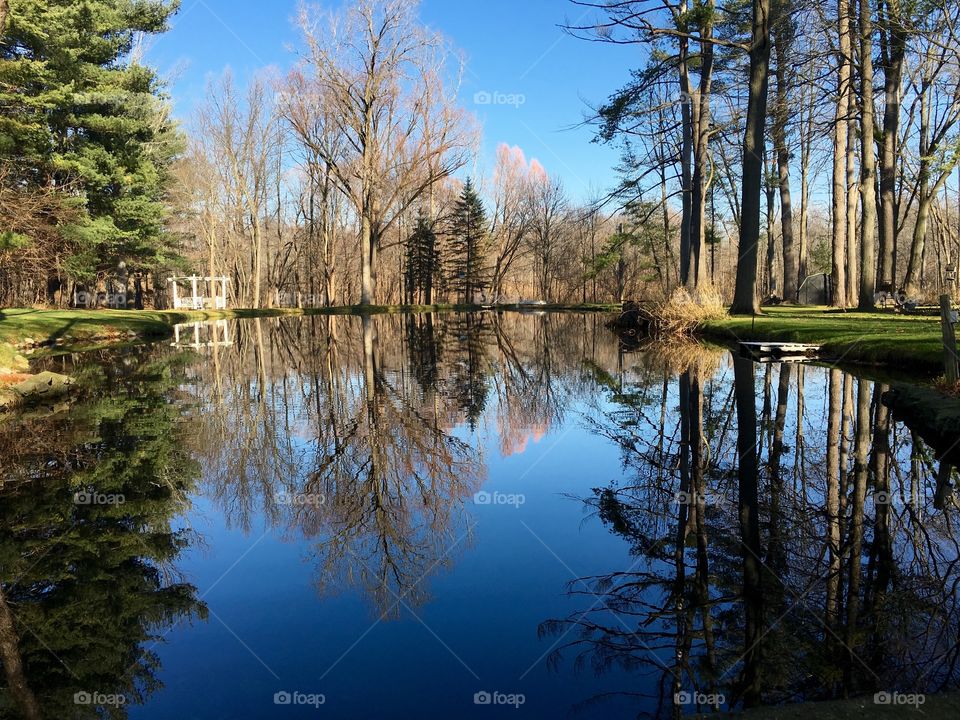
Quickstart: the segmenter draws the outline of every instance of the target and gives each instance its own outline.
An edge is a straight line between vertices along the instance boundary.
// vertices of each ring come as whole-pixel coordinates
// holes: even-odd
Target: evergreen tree
[[[409,303],[421,302],[428,305],[432,302],[434,281],[440,262],[439,249],[436,236],[428,217],[421,209],[418,215],[416,228],[406,241],[406,281],[407,299]]]
[[[477,296],[489,286],[492,274],[492,269],[489,260],[489,243],[488,226],[483,202],[468,179],[454,208],[450,230],[448,275],[450,287],[463,303],[472,303],[477,301]]]
[[[606,240],[600,252],[586,264],[585,278],[593,279],[606,273],[612,273],[616,297],[621,300],[625,299],[624,295],[628,290],[628,273],[637,280],[644,283],[657,282],[666,293],[675,282],[667,240],[663,226],[649,220],[658,210],[658,204],[637,200],[627,203],[624,212],[624,218],[628,223],[620,223],[617,231]]]
[[[51,188],[65,188],[60,199],[77,210],[71,221],[56,227],[63,241],[63,268],[70,279],[87,281],[124,263],[132,270],[150,269],[172,257],[171,238],[164,231],[164,196],[170,164],[182,147],[182,139],[169,115],[169,108],[154,71],[135,61],[135,39],[138,33],[161,33],[179,3],[160,0],[12,0],[0,44],[0,164],[4,171],[3,182],[25,193],[44,194]],[[4,218],[5,229],[23,247],[36,223],[22,217],[20,229],[8,218]],[[60,262],[50,257],[47,272],[59,276]],[[17,260],[15,243],[9,243],[13,261]]]

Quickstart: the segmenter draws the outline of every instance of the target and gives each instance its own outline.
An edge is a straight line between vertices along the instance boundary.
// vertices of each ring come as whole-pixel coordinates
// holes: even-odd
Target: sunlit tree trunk
[[[760,222],[761,185],[763,177],[763,160],[764,130],[767,101],[770,47],[769,0],[753,0],[753,23],[750,56],[749,94],[743,154],[743,165],[741,199],[741,221],[736,282],[731,314],[751,314],[759,312],[756,284]]]
[[[847,252],[848,214],[846,168],[848,151],[849,97],[851,90],[851,48],[849,30],[848,0],[837,0],[838,21],[837,44],[837,95],[833,134],[832,213],[832,275],[833,293],[832,304],[839,307],[845,307],[847,303]]]
[[[798,285],[802,285],[808,274],[808,265],[810,245],[809,238],[810,181],[810,170],[816,126],[814,120],[814,113],[815,105],[813,88],[809,87],[809,79],[805,77],[801,96],[802,116],[800,134],[800,152],[801,176],[798,263]]]
[[[906,42],[906,31],[901,19],[900,0],[880,0],[881,53],[884,78],[884,108],[879,168],[879,194],[880,216],[879,232],[880,250],[878,283],[887,290],[895,289],[898,208],[896,196],[898,149],[901,108],[901,88]]]
[[[904,283],[904,294],[911,299],[918,294],[922,277],[927,230],[931,207],[935,193],[930,188],[931,165],[933,161],[931,154],[931,106],[930,89],[933,81],[925,71],[920,82],[919,168],[918,172],[917,189],[918,204],[907,268]]]
[[[691,267],[687,285],[692,288],[698,287],[706,279],[706,203],[709,178],[709,145],[712,118],[710,99],[712,88],[714,50],[712,45],[714,0],[708,0],[701,24],[700,33],[704,41],[700,43],[700,74],[699,89],[691,103],[693,113],[694,155],[690,240],[691,244]]]
[[[690,79],[688,65],[689,42],[685,36],[679,39],[679,51],[678,58],[681,101],[681,191],[680,258],[679,264],[680,284],[688,287],[691,277],[691,254],[692,204],[691,200],[693,137],[693,126]],[[685,1],[681,6],[681,11],[685,13],[688,9]]]
[[[790,153],[787,142],[787,126],[790,111],[789,99],[792,83],[792,72],[789,65],[794,43],[791,0],[776,0],[776,17],[773,34],[773,45],[776,55],[776,70],[777,92],[772,133],[776,160],[780,202],[783,270],[782,298],[792,302],[798,300],[799,250],[794,237],[790,182]]]
[[[876,230],[877,209],[874,116],[873,27],[870,0],[859,0],[860,14],[860,61],[861,71],[860,93],[861,97],[860,136],[861,159],[860,192],[862,211],[860,233],[860,276],[858,309],[871,311],[875,306],[877,263]]]

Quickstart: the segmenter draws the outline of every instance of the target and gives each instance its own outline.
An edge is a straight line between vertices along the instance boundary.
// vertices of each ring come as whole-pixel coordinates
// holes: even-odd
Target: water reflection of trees
[[[831,698],[888,690],[931,692],[957,684],[960,625],[955,588],[958,582],[957,505],[935,511],[936,475],[931,451],[907,428],[893,420],[879,398],[886,387],[832,369],[765,365],[739,359],[713,370],[700,364],[674,366],[659,352],[637,354],[635,365],[621,378],[606,378],[606,396],[598,402],[593,429],[619,444],[627,471],[622,481],[600,488],[589,501],[602,521],[631,545],[635,566],[587,580],[590,589],[572,586],[588,606],[566,617],[545,622],[542,631],[562,639],[553,662],[572,658],[601,672],[617,665],[649,677],[639,707],[659,717],[697,709],[675,704],[675,693],[723,694],[728,704],[743,706]]]
[[[186,509],[186,497],[200,471],[180,442],[185,429],[169,401],[180,368],[148,357],[129,364],[122,363],[82,376],[78,400],[70,406],[6,417],[0,424],[0,662],[3,667],[0,718],[126,717],[126,706],[142,702],[158,687],[159,660],[151,649],[178,619],[206,614],[193,586],[176,580],[175,561],[190,542],[190,534],[175,528],[172,519]],[[75,703],[75,693],[123,694],[127,703],[101,707]],[[73,495],[79,491],[124,498],[121,504],[78,504]]]
[[[606,333],[598,317],[497,315],[490,313],[356,317],[320,316],[253,321],[238,325],[234,347],[209,349],[205,361],[195,364],[192,389],[201,399],[202,430],[195,439],[195,450],[203,457],[212,493],[231,521],[248,530],[262,511],[269,524],[311,541],[318,586],[325,592],[352,586],[361,589],[380,610],[396,610],[399,599],[412,604],[425,600],[425,579],[454,560],[470,538],[469,516],[464,506],[484,480],[484,458],[469,437],[493,419],[506,448],[519,447],[530,433],[541,432],[561,417],[573,395],[586,393],[585,358],[597,359],[596,333]],[[609,353],[610,342],[598,345]]]

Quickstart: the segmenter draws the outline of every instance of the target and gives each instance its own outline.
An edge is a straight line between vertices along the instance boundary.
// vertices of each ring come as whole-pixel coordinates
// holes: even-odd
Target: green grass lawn
[[[823,307],[800,307],[780,306],[765,308],[763,315],[730,317],[709,321],[702,326],[701,332],[709,337],[730,341],[787,341],[821,345],[824,355],[835,361],[851,363],[882,364],[912,372],[942,373],[944,348],[942,344],[939,318],[931,316],[902,315],[885,312],[868,313],[852,311],[845,312]]]

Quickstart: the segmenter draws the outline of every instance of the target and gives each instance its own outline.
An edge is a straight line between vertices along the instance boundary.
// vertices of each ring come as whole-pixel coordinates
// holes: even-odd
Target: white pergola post
[[[173,302],[174,309],[177,309],[179,306],[178,291],[178,283],[176,278],[171,278]]]
[[[197,276],[193,275],[190,279],[191,279],[191,287],[192,291],[191,304],[192,308],[197,309]]]

